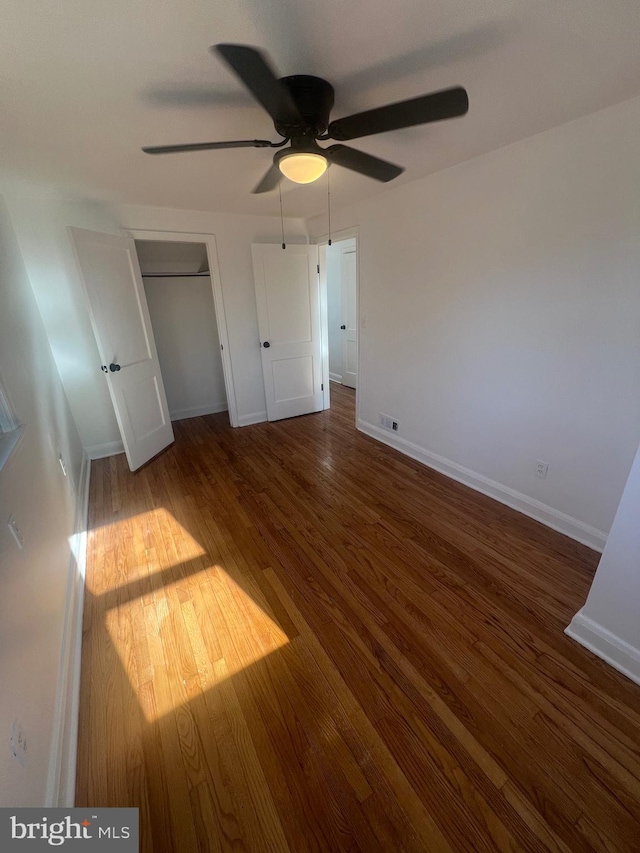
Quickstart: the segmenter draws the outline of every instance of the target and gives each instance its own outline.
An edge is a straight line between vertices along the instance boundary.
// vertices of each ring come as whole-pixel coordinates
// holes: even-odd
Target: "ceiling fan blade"
[[[323,150],[329,156],[330,162],[360,173],[379,181],[386,182],[394,179],[403,172],[404,168],[361,151],[342,145],[333,145]]]
[[[212,47],[234,72],[268,113],[274,121],[283,124],[298,124],[303,123],[301,115],[288,89],[278,80],[262,54],[256,49],[249,46],[230,44],[219,44]]]
[[[328,137],[339,141],[355,139],[379,133],[451,118],[463,115],[468,111],[469,105],[467,92],[460,86],[366,111],[331,122],[328,129]]]
[[[252,191],[253,194],[256,194],[268,192],[276,188],[283,176],[278,167],[274,164],[269,169],[258,184]]]
[[[234,141],[211,142],[160,146],[143,147],[142,152],[149,154],[160,154],[186,152],[193,151],[226,149],[256,147],[256,148],[273,147],[274,144],[267,140],[238,140]]]

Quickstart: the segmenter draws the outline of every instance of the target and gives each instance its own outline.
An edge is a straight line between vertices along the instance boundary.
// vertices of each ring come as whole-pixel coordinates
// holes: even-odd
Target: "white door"
[[[356,308],[357,300],[356,296],[357,288],[356,250],[348,249],[342,253],[341,262],[342,308],[343,325],[342,330],[343,366],[341,383],[355,389],[357,384],[357,349],[358,345],[357,338],[357,312]]]
[[[173,442],[174,438],[143,285],[133,238],[104,234],[76,228],[70,228],[80,273],[89,301],[92,324],[129,465],[134,471]]]
[[[279,244],[253,244],[252,251],[260,338],[268,420],[272,421],[322,410],[323,406],[318,256],[317,246],[289,245],[284,251]]]

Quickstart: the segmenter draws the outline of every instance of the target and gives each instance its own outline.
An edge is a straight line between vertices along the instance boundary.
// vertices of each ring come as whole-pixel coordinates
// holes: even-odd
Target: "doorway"
[[[359,375],[359,285],[357,234],[352,231],[346,232],[329,246],[327,242],[320,243],[321,276],[326,302],[326,344],[329,386],[336,391],[340,385],[341,399],[350,394],[354,395],[357,421],[357,394]],[[325,407],[331,406],[329,399]]]
[[[329,355],[329,380],[357,389],[358,354],[357,313],[357,259],[355,238],[333,242],[326,250],[327,294],[328,343]]]
[[[171,421],[228,411],[223,362],[207,250],[205,243],[137,239],[135,243],[168,405]]]
[[[155,326],[173,325],[166,322],[167,304],[176,298],[175,281],[183,279],[193,285],[192,290],[198,296],[183,298],[181,311],[188,315],[182,319],[188,328],[191,321],[207,331],[194,343],[189,341],[189,346],[199,347],[202,336],[207,338],[208,365],[212,369],[207,381],[209,391],[204,399],[199,393],[190,392],[185,401],[185,393],[173,395],[169,402],[170,416],[172,420],[198,416],[198,407],[221,411],[227,410],[231,427],[238,427],[238,417],[224,303],[215,236],[211,234],[201,234],[130,229],[128,233],[135,241],[136,252],[141,267],[145,293],[152,301],[161,303],[155,311],[149,306],[154,336],[158,335]],[[173,329],[174,337],[163,350],[163,357],[158,353],[165,385],[167,376],[178,378],[185,373],[188,348],[183,348],[175,337],[185,339],[184,329],[178,333]],[[194,317],[193,304],[206,305],[205,322]],[[163,281],[174,296],[161,296]],[[197,356],[192,351],[189,363],[197,362]],[[224,389],[221,395],[220,376],[220,361]],[[191,375],[190,384],[198,371]],[[160,328],[161,337],[165,328]],[[175,352],[179,361],[175,361]]]
[[[69,226],[69,235],[75,252],[78,271],[88,300],[90,317],[101,361],[99,368],[105,376],[130,470],[137,470],[173,442],[174,435],[135,240],[168,243],[203,244],[204,252],[197,250],[200,258],[194,277],[207,276],[212,289],[214,315],[206,325],[204,337],[208,340],[217,331],[230,424],[234,428],[238,423],[222,291],[214,236],[152,231],[131,231],[118,236]],[[157,277],[167,270],[147,267]],[[171,358],[165,355],[165,365],[172,368]],[[185,276],[184,267],[176,272]],[[176,277],[171,270],[166,277]]]

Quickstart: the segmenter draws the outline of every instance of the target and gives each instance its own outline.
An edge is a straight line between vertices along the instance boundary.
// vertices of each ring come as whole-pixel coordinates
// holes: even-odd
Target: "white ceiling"
[[[278,192],[258,197],[249,193],[272,161],[269,150],[246,149],[151,157],[141,153],[140,146],[224,139],[276,138],[268,115],[246,95],[238,81],[207,49],[217,42],[247,43],[265,48],[279,74],[308,73],[326,78],[337,89],[333,118],[458,84],[466,87],[470,98],[470,114],[455,120],[366,138],[349,144],[406,166],[406,171],[394,184],[408,181],[640,94],[640,2],[636,0],[347,0],[16,0],[0,0],[0,122],[0,167],[3,176],[57,192],[169,207],[264,214],[278,213]],[[332,199],[336,208],[382,191],[387,186],[335,167],[331,171]],[[284,215],[310,216],[326,208],[326,180],[310,187],[283,184]]]

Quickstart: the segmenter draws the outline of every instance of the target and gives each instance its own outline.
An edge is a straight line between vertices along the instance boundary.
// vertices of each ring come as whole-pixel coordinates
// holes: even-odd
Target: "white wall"
[[[573,619],[567,633],[612,664],[640,684],[640,448],[634,462],[585,606]]]
[[[56,689],[60,672],[66,598],[72,565],[69,537],[74,533],[74,515],[82,461],[82,449],[4,202],[0,199],[0,364],[3,381],[19,420],[26,425],[22,441],[0,475],[0,686],[0,806],[44,805],[50,755],[53,743]],[[26,764],[22,768],[8,752],[8,738],[13,719],[23,727],[27,742]],[[25,547],[21,552],[11,537],[5,521],[13,515],[24,536]],[[68,475],[65,479],[57,458],[61,452],[67,464]]]
[[[238,215],[230,215],[137,206],[123,206],[117,209],[117,215],[122,228],[136,231],[143,230],[214,234],[216,238],[221,280],[239,420],[241,425],[256,419],[266,419],[266,405],[262,372],[251,250],[251,243],[281,243],[279,218]],[[285,219],[285,236],[289,243],[307,243],[305,226],[301,220]]]
[[[640,174],[640,100],[632,100],[398,188],[334,214],[333,229],[359,226],[361,357],[359,397],[363,427],[374,431],[381,410],[397,418],[402,449],[592,544],[602,544],[609,529],[640,437],[640,196],[637,191]],[[309,221],[312,238],[327,233],[324,217]],[[545,481],[534,476],[537,458],[550,463]]]
[[[227,410],[223,370],[210,277],[158,277],[144,276],[144,284],[170,415],[173,420]]]

